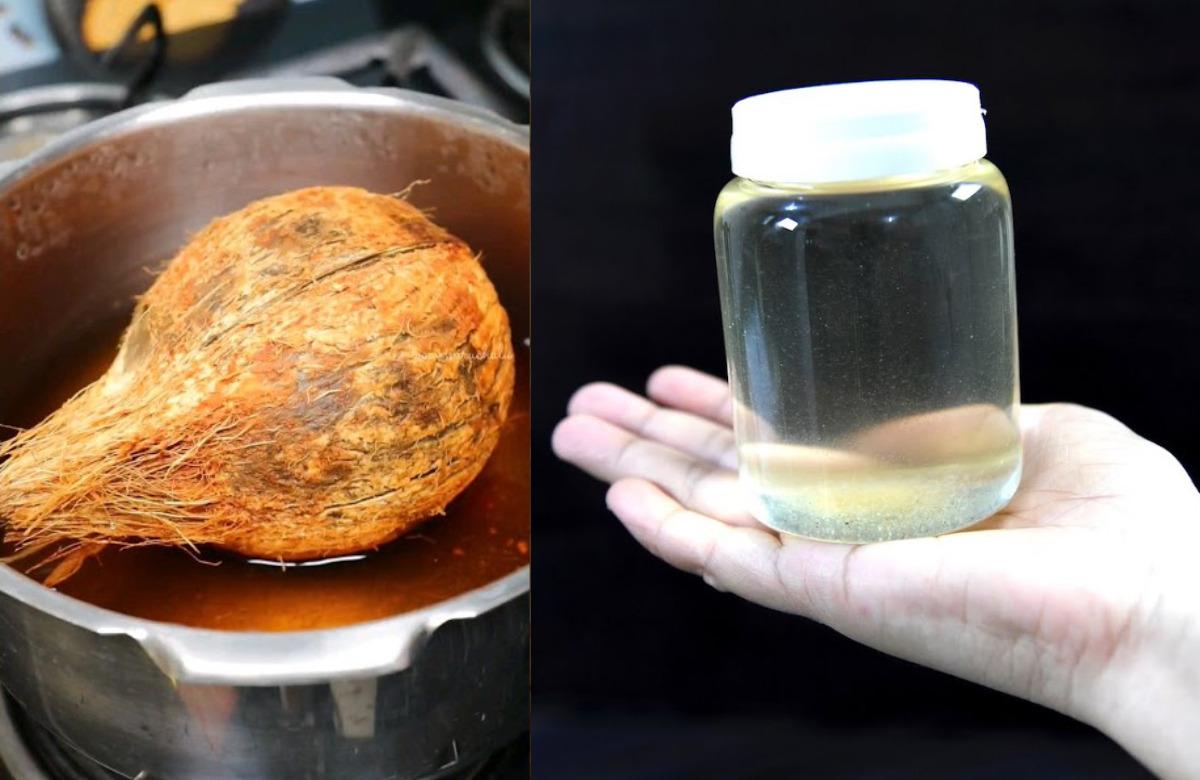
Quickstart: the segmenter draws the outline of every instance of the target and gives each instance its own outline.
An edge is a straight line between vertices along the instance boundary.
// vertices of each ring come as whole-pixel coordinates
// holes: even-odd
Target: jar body
[[[991,162],[980,160],[958,168],[922,175],[818,185],[770,184],[735,178],[719,195],[715,216],[715,240],[740,477],[752,513],[761,523],[782,532],[830,541],[863,542],[940,534],[970,525],[1000,510],[1015,493],[1021,470],[1020,437],[1016,419],[1019,395],[1011,207],[1007,184]]]

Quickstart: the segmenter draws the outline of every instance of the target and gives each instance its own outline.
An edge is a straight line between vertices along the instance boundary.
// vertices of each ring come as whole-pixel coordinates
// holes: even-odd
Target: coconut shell
[[[41,423],[0,447],[0,513],[8,540],[27,546],[69,541],[86,548],[110,544],[214,545],[248,556],[295,561],[345,554],[379,546],[438,513],[479,473],[497,442],[512,396],[514,374],[509,323],[492,285],[472,249],[402,199],[344,187],[318,187],[266,198],[209,224],[184,247],[140,299],[115,361],[106,374]]]

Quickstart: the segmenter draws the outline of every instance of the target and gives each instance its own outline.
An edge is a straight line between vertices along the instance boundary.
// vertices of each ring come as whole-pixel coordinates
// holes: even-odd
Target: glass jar
[[[734,105],[733,178],[717,198],[715,240],[740,477],[753,516],[771,529],[817,539],[855,543],[940,534],[971,525],[1003,508],[1016,491],[1022,465],[1017,413],[1019,395],[1010,195],[1000,171],[987,160],[978,89],[968,83],[941,81],[888,81],[814,87],[751,97]]]

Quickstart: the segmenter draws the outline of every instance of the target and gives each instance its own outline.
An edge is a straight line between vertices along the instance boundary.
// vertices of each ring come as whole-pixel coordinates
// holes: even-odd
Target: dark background
[[[1192,378],[1200,277],[1196,174],[1200,169],[1200,58],[1194,42],[1200,11],[1193,4],[1162,2],[665,2],[544,1],[534,8],[535,388],[535,772],[548,778],[961,777],[1143,777],[1135,762],[1098,733],[1039,707],[862,648],[816,624],[741,602],[655,560],[635,543],[603,506],[604,486],[553,459],[548,439],[573,389],[602,378],[639,390],[654,367],[674,361],[725,374],[710,221],[714,198],[728,178],[729,107],[736,99],[764,91],[819,83],[905,77],[955,78],[979,84],[988,113],[989,157],[1006,173],[1014,198],[1023,397],[1029,401],[1073,400],[1106,410],[1173,451],[1196,476],[1200,461]]]

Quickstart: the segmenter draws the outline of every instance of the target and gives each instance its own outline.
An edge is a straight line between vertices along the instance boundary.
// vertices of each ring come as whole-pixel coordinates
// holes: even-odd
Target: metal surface
[[[376,622],[326,631],[268,634],[205,631],[135,619],[70,599],[0,565],[0,679],[33,719],[89,758],[125,775],[165,778],[409,778],[438,776],[477,759],[528,727],[528,568],[521,569],[483,588],[419,611]],[[0,177],[0,410],[27,391],[57,349],[122,310],[152,279],[143,269],[157,265],[209,220],[263,196],[311,184],[351,184],[392,193],[421,178],[417,204],[436,209],[438,221],[483,252],[489,272],[510,315],[518,344],[528,336],[529,179],[527,131],[492,114],[441,99],[393,90],[353,90],[331,79],[312,82],[252,82],[204,88],[179,101],[149,104],[101,119],[62,137]]]
[[[531,97],[530,74],[516,63],[507,47],[505,25],[509,14],[522,16],[527,25],[529,18],[529,0],[499,0],[494,2],[486,17],[481,35],[481,49],[486,60],[500,79],[510,88],[527,100]]]
[[[126,96],[126,91],[121,85],[93,82],[78,82],[39,86],[0,95],[0,120],[9,120],[28,114],[38,114],[73,108],[86,108],[109,112],[117,108]]]
[[[441,91],[461,101],[502,114],[507,110],[507,102],[467,66],[458,55],[427,30],[419,25],[407,25],[393,31],[373,34],[254,70],[253,75],[274,78],[290,78],[352,73],[368,69],[375,63],[381,63],[389,77],[401,83],[408,83],[417,71],[425,69]],[[528,88],[523,96],[528,100]]]
[[[49,780],[40,763],[30,750],[23,735],[18,730],[9,710],[9,701],[0,691],[0,778],[15,778],[15,780]]]
[[[94,119],[117,110],[127,98],[128,92],[123,86],[112,84],[79,82],[33,87],[0,95],[0,168],[8,161],[24,158],[66,131],[80,126]]]
[[[0,690],[0,780],[121,780],[120,776],[92,762],[64,744],[49,731],[31,722],[16,703]],[[526,732],[477,763],[465,765],[446,776],[444,780],[529,780],[529,733]]]

